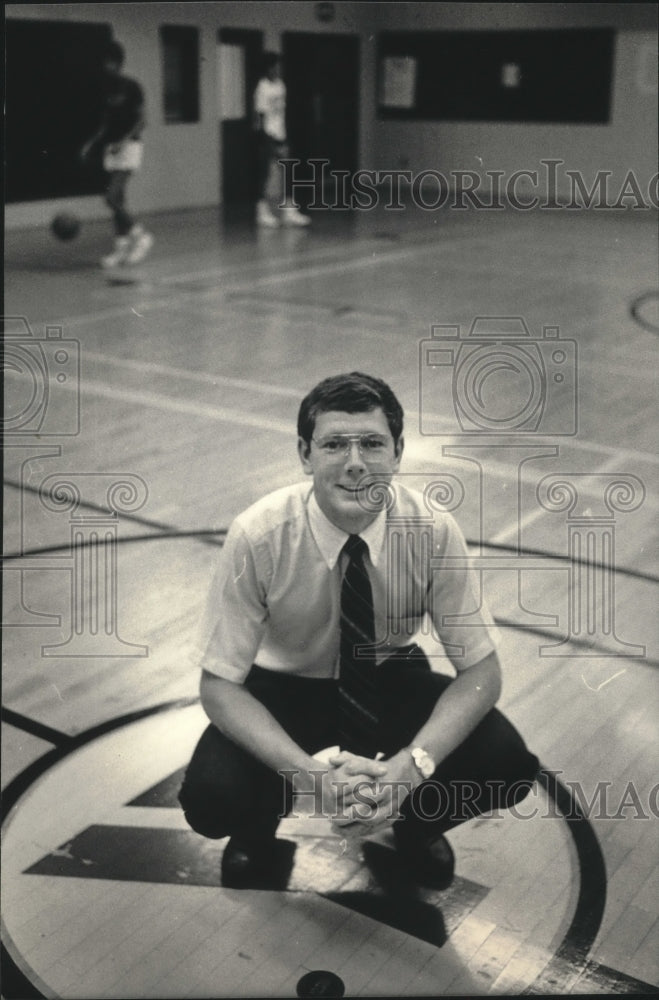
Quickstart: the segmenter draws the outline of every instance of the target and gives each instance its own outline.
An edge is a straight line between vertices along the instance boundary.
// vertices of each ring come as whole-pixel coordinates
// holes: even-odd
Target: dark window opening
[[[6,199],[7,203],[96,194],[103,190],[105,178],[99,156],[85,165],[79,155],[82,145],[98,128],[103,106],[100,87],[100,69],[105,46],[112,36],[111,25],[8,19],[5,25],[6,39],[6,72],[5,159]]]
[[[384,32],[378,37],[378,115],[380,119],[415,119],[454,121],[490,121],[606,124],[610,120],[615,34],[611,29],[540,29],[536,30],[491,31]]]
[[[160,34],[163,74],[163,103],[165,123],[187,123],[199,121],[199,33],[196,27],[167,25],[160,27]]]

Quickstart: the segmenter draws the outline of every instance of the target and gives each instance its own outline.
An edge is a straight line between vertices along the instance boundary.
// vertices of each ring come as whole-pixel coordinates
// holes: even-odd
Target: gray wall
[[[139,80],[145,89],[148,127],[145,133],[145,166],[130,184],[131,205],[140,212],[219,204],[221,189],[220,128],[218,114],[216,60],[217,32],[220,27],[243,27],[263,29],[265,48],[279,49],[282,32],[327,30],[346,33],[361,33],[369,4],[339,3],[335,21],[328,26],[316,20],[313,2],[188,3],[139,3],[7,4],[6,18],[22,18],[103,22],[111,24],[116,38],[124,45],[126,52],[125,72]],[[161,105],[161,72],[158,32],[159,25],[177,23],[198,26],[200,31],[201,73],[201,121],[191,124],[165,124]],[[83,218],[99,218],[108,215],[99,197],[90,197],[7,205],[6,227],[47,224],[56,209],[72,208]],[[364,158],[367,152],[361,147],[359,157]]]
[[[580,170],[588,177],[605,168],[613,171],[619,183],[632,168],[645,186],[656,170],[657,96],[651,85],[656,59],[656,7],[648,4],[490,4],[335,2],[336,19],[328,25],[317,21],[314,3],[294,2],[7,4],[6,17],[108,22],[126,49],[126,70],[144,85],[148,104],[145,168],[131,184],[131,203],[137,211],[144,212],[218,204],[220,196],[220,134],[217,104],[216,53],[217,29],[225,26],[262,28],[266,47],[279,49],[283,31],[328,31],[361,35],[360,165],[367,168],[425,170],[502,170],[535,169],[542,158],[563,158],[567,168]],[[375,108],[376,34],[378,30],[559,27],[604,26],[618,27],[612,123],[605,126],[571,126],[495,123],[407,122],[378,121]],[[164,124],[162,111],[158,27],[164,23],[197,25],[201,34],[201,121],[193,124]],[[99,218],[108,214],[99,197],[8,205],[6,227],[46,224],[56,209],[71,207],[83,218]]]
[[[456,170],[503,170],[507,176],[520,169],[537,170],[542,159],[563,159],[566,165],[558,170],[559,194],[570,190],[564,169],[578,170],[592,180],[601,169],[613,172],[611,188],[619,190],[628,171],[633,170],[645,190],[656,170],[657,128],[657,99],[656,76],[657,54],[657,7],[653,4],[583,4],[579,3],[521,4],[377,3],[379,27],[384,30],[509,29],[579,27],[609,27],[617,29],[611,123],[606,125],[376,121],[371,145],[373,166],[380,169],[408,166],[413,170],[438,169],[444,173]]]

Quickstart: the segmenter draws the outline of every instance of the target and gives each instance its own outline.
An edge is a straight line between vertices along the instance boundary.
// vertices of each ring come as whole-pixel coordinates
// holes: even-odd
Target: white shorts
[[[141,167],[143,155],[143,143],[139,140],[129,140],[106,146],[104,151],[103,166],[106,171],[126,170],[131,171],[137,170]]]

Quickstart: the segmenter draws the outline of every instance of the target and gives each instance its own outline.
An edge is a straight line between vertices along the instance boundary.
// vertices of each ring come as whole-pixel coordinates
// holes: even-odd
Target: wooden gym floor
[[[316,215],[310,230],[256,231],[248,220],[223,221],[214,210],[182,212],[148,219],[157,240],[151,257],[137,269],[103,273],[95,263],[109,243],[109,224],[86,224],[76,242],[56,243],[45,230],[7,234],[5,308],[8,316],[5,462],[3,772],[5,811],[3,870],[4,997],[295,997],[297,982],[310,969],[339,975],[348,997],[658,992],[657,905],[656,667],[659,657],[656,623],[656,219],[639,212],[419,212],[411,211]],[[504,691],[501,703],[547,770],[519,812],[466,823],[450,835],[457,857],[457,878],[447,892],[422,891],[406,883],[385,843],[371,866],[318,819],[298,814],[281,823],[282,865],[269,886],[241,893],[218,885],[223,842],[207,842],[187,829],[176,803],[176,783],[204,723],[189,649],[223,531],[238,512],[266,491],[300,478],[293,433],[299,399],[320,377],[358,367],[390,381],[407,411],[403,474],[414,487],[438,483],[465,531],[503,634]],[[535,435],[460,434],[446,371],[429,354],[459,324],[463,336],[477,317],[523,317],[541,364],[561,366],[563,385],[548,381],[546,420]],[[559,360],[541,328],[556,326],[565,345]],[[576,424],[569,433],[571,394],[576,385]],[[431,656],[442,652],[424,635]]]

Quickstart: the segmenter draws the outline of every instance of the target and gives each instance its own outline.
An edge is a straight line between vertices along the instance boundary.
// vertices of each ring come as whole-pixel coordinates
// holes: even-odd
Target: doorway
[[[253,204],[257,195],[257,154],[253,127],[253,93],[259,78],[264,35],[260,30],[238,29],[219,29],[217,45],[217,102],[220,124],[221,152],[221,201],[226,212],[235,212]]]
[[[305,161],[315,157],[329,160],[325,173],[326,193],[329,199],[335,198],[333,181],[326,174],[333,170],[356,171],[358,162],[359,111],[359,37],[355,35],[286,32],[283,36],[283,74],[287,89],[287,123],[291,155],[304,161],[296,168],[295,177],[306,179],[315,176],[317,183],[316,199],[321,195],[322,172],[318,169],[314,174]],[[295,200],[305,207],[313,200],[314,194],[307,189],[301,189]]]

